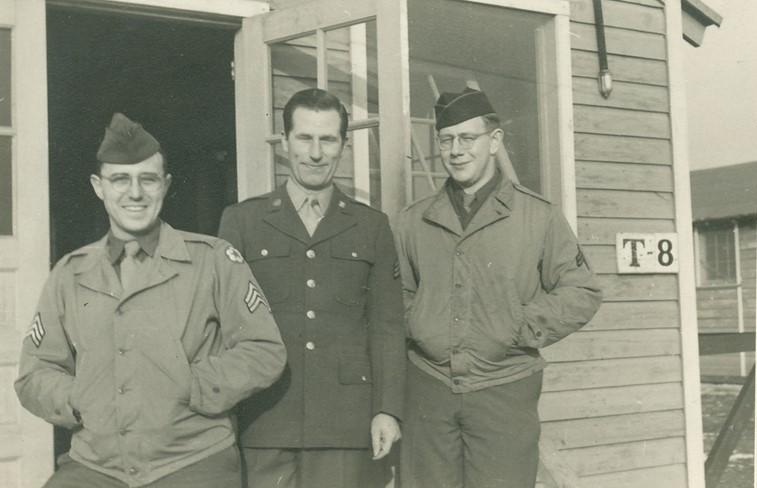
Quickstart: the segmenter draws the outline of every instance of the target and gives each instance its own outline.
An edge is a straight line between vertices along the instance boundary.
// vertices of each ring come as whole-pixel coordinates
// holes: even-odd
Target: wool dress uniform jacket
[[[260,282],[280,329],[288,352],[288,364],[282,377],[273,387],[243,403],[240,412],[241,445],[247,447],[275,448],[370,448],[370,421],[379,411],[401,418],[404,399],[405,345],[401,286],[398,273],[396,249],[386,215],[351,199],[335,188],[328,209],[313,236],[309,236],[285,189],[281,187],[273,192],[228,207],[223,214],[219,235],[239,248]]]
[[[22,405],[36,415],[53,424],[74,430],[69,456],[92,469],[118,479],[130,486],[142,486],[234,445],[235,434],[229,411],[242,399],[276,381],[286,362],[285,350],[272,315],[259,297],[258,285],[238,252],[221,239],[178,231],[163,222],[154,256],[143,261],[138,278],[132,289],[124,291],[107,252],[106,238],[66,255],[55,266],[43,290],[36,315],[23,344],[19,376],[15,386]]]

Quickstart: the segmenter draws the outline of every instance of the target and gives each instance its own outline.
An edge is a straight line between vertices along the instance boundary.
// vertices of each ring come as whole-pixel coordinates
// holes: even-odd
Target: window
[[[557,46],[558,27],[555,14],[526,10],[532,6],[527,2],[509,2],[523,6],[517,9],[471,1],[412,0],[408,2],[409,62],[412,127],[412,156],[408,200],[416,200],[434,192],[446,178],[435,137],[433,106],[441,92],[461,92],[467,86],[485,92],[501,119],[505,149],[496,156],[502,168],[510,167],[521,184],[558,202],[561,198],[559,181],[555,181],[555,166],[559,167],[558,79]]]
[[[12,156],[11,97],[11,32],[9,28],[0,29],[0,236],[13,234]]]
[[[699,280],[701,285],[735,284],[737,280],[737,269],[734,225],[729,223],[719,225],[702,227],[698,229],[699,241],[698,258]]]

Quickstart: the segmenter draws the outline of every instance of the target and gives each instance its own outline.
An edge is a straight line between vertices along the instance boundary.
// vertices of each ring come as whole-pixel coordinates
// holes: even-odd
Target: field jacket
[[[276,381],[283,369],[286,357],[280,334],[252,274],[237,251],[220,239],[177,231],[163,223],[155,255],[142,263],[138,282],[132,291],[124,292],[106,250],[106,238],[66,255],[54,268],[42,292],[37,312],[23,344],[16,390],[23,407],[50,423],[74,430],[69,457],[131,486],[142,486],[235,444],[234,432],[228,411],[241,400]]]
[[[537,350],[561,339],[586,324],[598,309],[602,296],[596,280],[585,259],[575,236],[559,209],[531,192],[503,178],[464,231],[444,188],[437,193],[404,209],[399,216],[396,233],[405,300],[407,329],[410,342],[409,359],[421,369],[449,385],[454,392],[472,391],[521,379],[547,366]]]

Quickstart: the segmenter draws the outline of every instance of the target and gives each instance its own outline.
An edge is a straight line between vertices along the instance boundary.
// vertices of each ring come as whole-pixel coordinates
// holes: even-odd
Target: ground
[[[709,452],[732,407],[742,385],[702,383],[702,406],[704,441],[704,452],[706,456]],[[754,466],[755,430],[754,413],[749,423],[730,458],[729,463],[717,488],[754,488]]]

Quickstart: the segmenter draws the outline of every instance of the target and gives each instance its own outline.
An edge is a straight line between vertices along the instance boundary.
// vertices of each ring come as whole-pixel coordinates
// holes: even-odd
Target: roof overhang
[[[723,20],[721,16],[701,0],[682,0],[682,24],[683,36],[685,40],[697,48],[702,44],[706,28],[711,25],[720,26]]]

